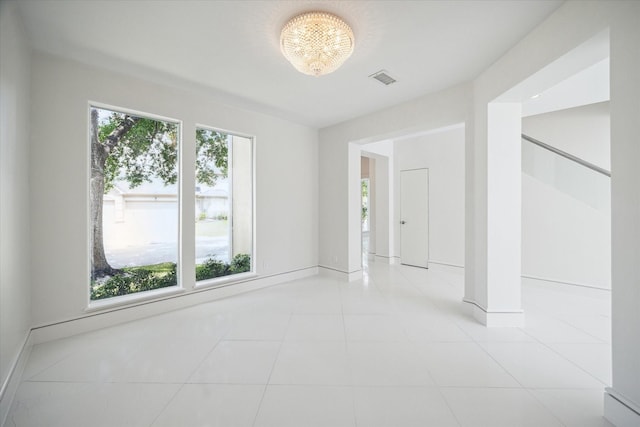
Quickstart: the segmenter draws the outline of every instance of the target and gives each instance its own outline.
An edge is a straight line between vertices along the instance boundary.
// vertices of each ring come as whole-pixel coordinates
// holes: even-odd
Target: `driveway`
[[[177,255],[178,251],[176,242],[152,242],[148,244],[136,246],[128,246],[124,248],[113,249],[105,248],[106,256],[112,267],[117,268],[148,265],[156,264],[166,262],[172,262],[177,263]],[[227,237],[215,237],[213,238],[198,238],[196,241],[196,264],[200,264],[209,258],[215,258],[225,262],[229,262],[229,243]]]

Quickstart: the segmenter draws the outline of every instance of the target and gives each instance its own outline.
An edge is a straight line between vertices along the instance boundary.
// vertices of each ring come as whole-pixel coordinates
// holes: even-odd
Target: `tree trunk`
[[[125,116],[123,121],[105,139],[103,143],[99,140],[99,132],[98,113],[97,109],[91,109],[91,171],[90,194],[90,209],[92,229],[92,267],[91,274],[92,278],[101,277],[107,275],[112,275],[117,271],[111,267],[106,258],[103,239],[103,199],[105,187],[104,169],[110,152],[118,145],[129,131],[140,119],[135,117]]]
[[[107,261],[104,249],[103,236],[103,199],[105,183],[104,180],[104,169],[108,154],[105,148],[100,142],[98,136],[98,111],[92,108],[91,115],[91,169],[90,192],[90,207],[92,231],[92,278],[113,274],[114,270]]]

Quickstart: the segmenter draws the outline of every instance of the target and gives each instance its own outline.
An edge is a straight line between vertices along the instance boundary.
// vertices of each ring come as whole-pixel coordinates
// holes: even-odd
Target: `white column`
[[[362,278],[361,227],[361,184],[360,180],[361,174],[361,149],[359,145],[354,143],[349,143],[348,148],[348,179],[347,183],[348,189],[348,208],[347,212],[348,218],[347,262],[348,270],[348,280],[357,280]]]
[[[640,426],[640,124],[640,4],[636,2],[619,3],[610,28],[611,58],[610,86],[611,90],[611,148],[612,242],[612,386],[605,391],[605,417],[619,427]]]
[[[464,302],[475,303],[476,264],[477,263],[475,246],[477,237],[475,224],[477,212],[476,205],[476,188],[475,184],[476,180],[475,165],[476,158],[474,134],[475,130],[473,116],[473,102],[469,107],[470,110],[465,125],[465,250],[464,267],[465,275]]]
[[[182,287],[188,290],[194,288],[196,283],[195,274],[195,268],[184,268],[181,266],[195,266],[195,261],[196,257],[195,252],[196,245],[195,228],[193,222],[195,218],[195,195],[196,182],[194,173],[188,174],[183,172],[189,170],[193,170],[196,160],[196,127],[194,123],[185,121],[182,126],[182,137],[179,155],[180,167],[181,174],[179,181],[180,188],[179,193],[179,205],[181,222],[179,221],[180,232],[179,241],[179,261],[178,265],[179,283]]]
[[[474,317],[487,326],[524,326],[524,315],[521,305],[521,124],[521,105],[517,103],[503,103],[493,102],[488,104],[486,115],[486,138],[475,139],[474,163],[475,171],[474,193],[475,213],[474,225],[475,267],[473,282],[473,290],[467,290],[465,301],[473,303]]]

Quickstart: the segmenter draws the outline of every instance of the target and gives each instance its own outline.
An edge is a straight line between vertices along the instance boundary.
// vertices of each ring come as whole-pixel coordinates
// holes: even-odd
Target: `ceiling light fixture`
[[[354,36],[350,26],[337,16],[326,12],[307,12],[292,18],[283,28],[281,33],[280,42],[282,53],[297,70],[307,75],[319,76],[330,73],[339,68],[352,53],[354,48]]]

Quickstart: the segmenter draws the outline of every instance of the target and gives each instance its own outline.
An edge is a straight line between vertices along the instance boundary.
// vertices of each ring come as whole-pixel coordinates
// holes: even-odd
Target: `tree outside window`
[[[178,254],[179,204],[178,200],[179,123],[135,114],[92,106],[90,110],[90,135],[91,157],[90,193],[91,261],[90,296],[92,301],[177,285]],[[230,137],[220,133],[200,130],[195,134],[197,158],[194,168],[199,185],[215,188],[229,179],[230,159]],[[232,259],[221,259],[229,274],[250,270],[250,252],[241,257],[231,248]]]

